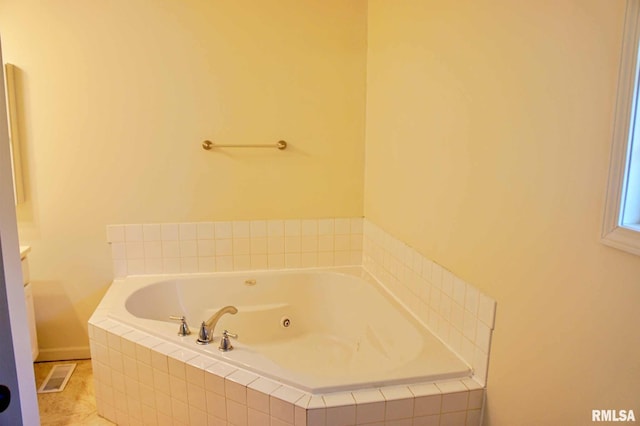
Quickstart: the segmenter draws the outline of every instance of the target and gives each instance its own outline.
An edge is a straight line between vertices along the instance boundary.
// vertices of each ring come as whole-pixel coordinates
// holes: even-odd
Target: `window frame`
[[[640,83],[638,79],[638,72],[640,68],[640,54],[638,50],[640,46],[640,0],[627,0],[626,8],[622,51],[619,74],[615,112],[613,137],[610,160],[607,192],[601,241],[605,244],[640,256],[640,225],[634,224],[623,224],[623,219],[626,188],[629,171],[629,162],[635,129],[635,137],[639,139],[636,143],[640,143],[640,117],[635,118],[639,113],[638,108],[638,94]]]
[[[629,165],[634,136],[640,140],[640,112],[638,108],[640,82],[638,78],[638,72],[640,68],[640,54],[638,50],[640,46],[640,0],[627,0],[622,47],[614,121],[613,138],[609,168],[609,175],[602,233],[602,243],[640,256],[640,225],[623,223],[627,182],[629,173]],[[634,131],[639,134],[634,135]]]

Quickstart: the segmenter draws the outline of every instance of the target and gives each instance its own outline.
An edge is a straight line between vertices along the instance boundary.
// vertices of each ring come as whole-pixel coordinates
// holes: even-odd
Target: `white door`
[[[30,344],[29,333],[20,262],[19,246],[13,192],[7,119],[4,71],[4,64],[0,47],[0,257],[0,384],[10,390],[10,399],[0,395],[0,404],[9,400],[9,405],[0,414],[0,426],[9,425],[35,426],[40,425]]]

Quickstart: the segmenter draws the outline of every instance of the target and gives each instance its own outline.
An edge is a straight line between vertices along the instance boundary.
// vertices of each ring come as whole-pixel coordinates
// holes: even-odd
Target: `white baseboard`
[[[40,349],[36,362],[53,361],[87,359],[91,358],[89,346],[83,346],[81,347],[55,348],[56,349]]]

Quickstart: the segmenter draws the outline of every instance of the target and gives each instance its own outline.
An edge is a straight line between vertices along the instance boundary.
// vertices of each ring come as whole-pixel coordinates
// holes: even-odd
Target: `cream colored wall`
[[[591,423],[591,409],[634,409],[638,417],[640,388],[640,258],[599,244],[612,131],[617,72],[620,56],[625,2],[596,0],[527,1],[369,0],[365,193],[365,216],[498,300],[497,319],[490,363],[486,425],[578,425]]]
[[[105,233],[106,224],[318,217],[362,216],[366,49],[366,1],[328,0],[305,2],[294,0],[197,1],[193,0],[90,2],[83,1],[47,2],[31,0],[0,0],[0,28],[6,61],[19,67],[20,110],[27,173],[28,202],[17,210],[22,243],[32,244],[31,270],[34,283],[39,339],[43,356],[79,352],[87,348],[86,321],[112,278],[111,265]],[[291,146],[286,150],[228,150],[208,153],[199,147],[204,138],[224,143],[273,143],[284,138]]]

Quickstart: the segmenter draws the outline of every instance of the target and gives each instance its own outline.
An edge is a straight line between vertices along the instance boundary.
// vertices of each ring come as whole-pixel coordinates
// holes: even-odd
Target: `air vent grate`
[[[38,390],[38,393],[44,393],[59,392],[63,391],[73,372],[77,364],[73,363],[71,364],[63,364],[55,365],[43,383]]]

